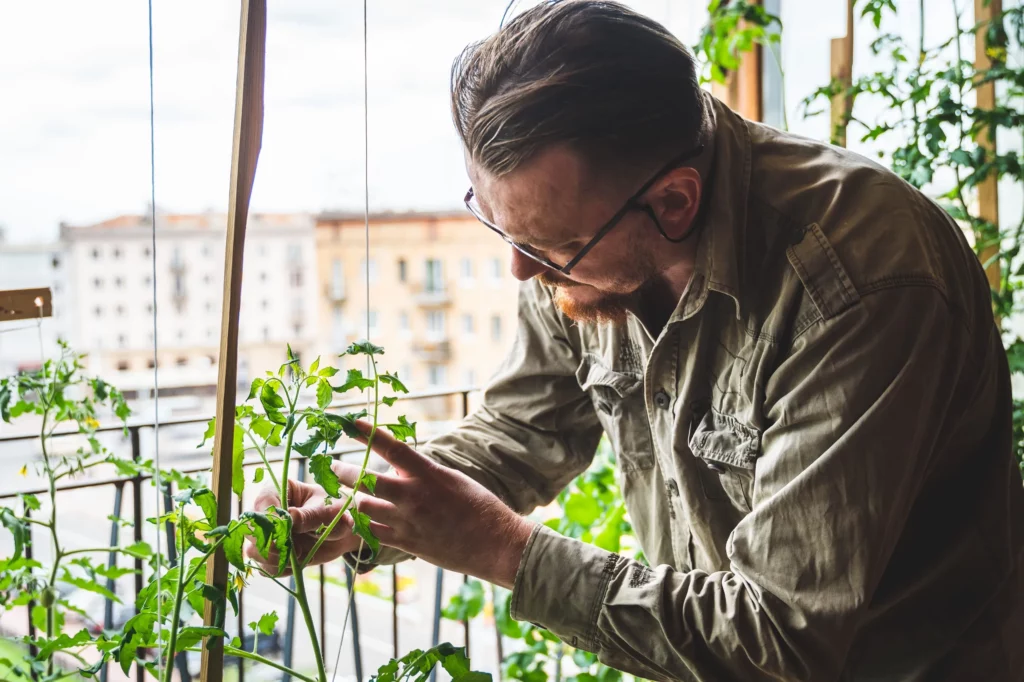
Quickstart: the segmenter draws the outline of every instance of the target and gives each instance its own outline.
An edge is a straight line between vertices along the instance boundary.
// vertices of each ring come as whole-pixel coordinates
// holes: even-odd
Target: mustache
[[[537,275],[537,278],[542,284],[553,287],[560,287],[567,288],[581,286],[582,284],[552,272],[543,272]]]

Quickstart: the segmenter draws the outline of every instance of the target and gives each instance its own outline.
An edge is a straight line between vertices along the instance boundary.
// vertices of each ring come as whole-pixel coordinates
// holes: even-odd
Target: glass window
[[[472,314],[467,314],[462,315],[462,330],[465,335],[472,335],[474,332],[473,318]]]
[[[407,262],[403,259],[398,260],[398,277],[399,281],[403,283],[407,281]]]
[[[442,261],[438,259],[426,259],[426,271],[425,290],[429,292],[440,292],[444,290],[443,272],[442,265]]]
[[[499,258],[492,258],[490,261],[490,274],[491,278],[496,280],[501,278],[501,262]]]
[[[369,282],[371,285],[377,283],[377,267],[376,260],[372,258],[369,260],[369,264],[367,267],[367,261],[365,258],[360,261],[360,274],[359,276],[361,281],[366,281],[368,276]]]
[[[399,316],[399,327],[401,331],[410,331],[410,321],[408,313],[403,311]]]
[[[438,387],[446,385],[446,367],[443,365],[432,365],[428,365],[428,385],[432,387]]]
[[[429,311],[427,314],[427,330],[429,334],[437,336],[443,335],[445,324],[445,315],[444,311]]]
[[[460,266],[460,277],[463,279],[473,279],[473,273],[472,260],[467,257],[461,259]]]
[[[491,321],[491,333],[493,341],[500,341],[501,339],[502,326],[501,322],[501,317],[497,315],[493,315]]]
[[[343,262],[339,257],[332,260],[331,271],[331,280],[330,284],[331,290],[331,298],[338,299],[344,296],[344,277]]]

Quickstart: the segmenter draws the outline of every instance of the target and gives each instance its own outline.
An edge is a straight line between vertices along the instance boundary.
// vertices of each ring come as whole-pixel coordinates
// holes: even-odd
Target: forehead
[[[519,168],[507,174],[495,176],[467,158],[467,170],[479,204],[488,218],[515,239],[537,245],[543,243],[576,238],[581,214],[585,210],[588,180],[583,163],[575,153],[563,147],[555,147],[544,151]]]

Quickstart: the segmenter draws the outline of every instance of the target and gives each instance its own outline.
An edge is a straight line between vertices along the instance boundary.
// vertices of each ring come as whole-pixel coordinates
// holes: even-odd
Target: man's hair
[[[696,62],[691,52],[660,24],[617,3],[603,0],[548,0],[522,13],[489,38],[468,46],[453,63],[451,85],[452,112],[457,131],[473,162],[496,176],[511,172],[546,148],[566,144],[598,172],[629,173],[663,162],[701,143],[708,126],[708,112],[699,84]]]

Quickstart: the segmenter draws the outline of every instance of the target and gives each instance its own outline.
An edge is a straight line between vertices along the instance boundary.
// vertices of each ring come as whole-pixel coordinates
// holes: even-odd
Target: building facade
[[[75,291],[77,312],[70,338],[76,348],[89,353],[89,370],[106,378],[140,401],[153,395],[154,363],[159,367],[160,397],[189,396],[195,404],[191,411],[212,411],[212,397],[216,392],[226,235],[226,214],[213,212],[200,214],[156,214],[156,293],[154,306],[153,232],[149,215],[124,215],[93,225],[61,225],[61,239],[66,248],[71,288]],[[247,227],[239,337],[239,383],[245,385],[253,377],[286,361],[286,343],[301,355],[311,350],[317,338],[314,221],[309,214],[252,214]],[[158,353],[154,361],[154,330],[158,341]]]
[[[384,364],[388,370],[396,371],[413,391],[483,385],[495,371],[512,343],[516,328],[518,282],[509,274],[510,248],[466,211],[452,214],[424,213],[370,215],[370,258],[367,262],[363,215],[323,213],[316,219],[316,244],[320,322],[319,352],[334,356],[356,339],[368,338],[386,349]],[[367,273],[370,281],[369,309],[366,294]]]

